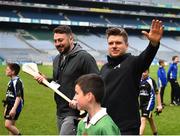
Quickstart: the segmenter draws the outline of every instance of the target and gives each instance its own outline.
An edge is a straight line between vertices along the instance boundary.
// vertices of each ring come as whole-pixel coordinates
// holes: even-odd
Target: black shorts
[[[13,119],[9,114],[13,106],[12,104],[8,104],[6,110],[6,112],[4,118],[10,120],[17,120],[21,112],[22,108],[22,104],[20,103],[18,106],[18,107],[16,111],[15,117]]]
[[[151,118],[152,116],[152,111],[148,110],[145,109],[148,107],[143,107],[145,108],[141,108],[141,115],[142,117]]]

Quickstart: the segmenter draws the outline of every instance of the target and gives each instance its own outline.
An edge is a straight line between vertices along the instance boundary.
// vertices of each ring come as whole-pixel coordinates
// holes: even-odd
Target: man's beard
[[[68,45],[68,47],[67,45],[61,53],[63,54],[67,54],[70,50],[70,45]]]
[[[63,54],[67,54],[70,50],[70,44],[67,45],[69,46],[65,46],[63,51],[62,48],[59,44],[59,46],[56,46],[56,47],[59,52],[59,53]]]

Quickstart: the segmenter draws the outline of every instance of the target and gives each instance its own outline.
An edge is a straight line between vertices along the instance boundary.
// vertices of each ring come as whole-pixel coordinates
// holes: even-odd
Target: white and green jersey
[[[86,117],[79,122],[77,131],[77,135],[120,135],[120,131],[119,129],[111,118],[107,113],[105,108],[101,108],[101,110],[94,115],[91,119],[91,120],[88,121],[88,113]]]

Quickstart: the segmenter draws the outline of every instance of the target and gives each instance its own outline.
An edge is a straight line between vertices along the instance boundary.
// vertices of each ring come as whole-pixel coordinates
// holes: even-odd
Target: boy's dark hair
[[[148,71],[149,74],[150,70],[149,68],[147,69],[143,72]]]
[[[105,89],[103,80],[102,79],[99,75],[95,74],[88,74],[81,76],[76,80],[76,84],[79,85],[84,94],[88,94],[86,93],[91,92],[94,96],[97,103],[101,103],[104,96]]]
[[[19,74],[20,68],[19,64],[15,63],[8,63],[7,66],[16,73],[13,74],[18,75]]]
[[[164,60],[160,59],[159,61],[159,65],[160,65],[165,62],[164,61]]]
[[[112,27],[114,28],[109,28],[106,30],[106,34],[107,38],[110,38],[108,37],[112,35],[116,36],[117,35],[122,36],[126,44],[127,42],[128,44],[128,35],[126,31],[124,30],[126,29],[120,28]]]
[[[70,27],[66,25],[62,25],[57,27],[52,31],[55,33],[65,34],[69,35],[72,34],[72,31]]]
[[[173,61],[179,56],[173,56],[172,58],[172,62]]]

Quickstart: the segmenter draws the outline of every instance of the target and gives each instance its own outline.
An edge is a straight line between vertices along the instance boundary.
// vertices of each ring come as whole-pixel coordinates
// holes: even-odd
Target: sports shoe
[[[173,104],[177,106],[179,104],[175,101],[173,101]]]

